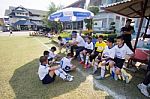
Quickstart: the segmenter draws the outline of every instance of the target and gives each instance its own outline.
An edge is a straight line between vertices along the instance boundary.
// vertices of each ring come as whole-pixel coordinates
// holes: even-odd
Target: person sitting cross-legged
[[[84,66],[84,68],[86,68],[90,67],[91,64],[89,60],[89,57],[93,50],[93,46],[92,39],[91,37],[87,37],[85,45],[85,49],[84,50],[80,52],[80,57],[81,59],[80,64],[83,64]],[[85,57],[85,62],[84,59],[84,55]]]
[[[97,79],[104,79],[105,76],[106,66],[109,66],[110,68],[110,69],[112,76],[114,75],[115,71],[114,62],[115,52],[115,48],[113,42],[114,44],[114,39],[112,38],[108,38],[107,41],[107,46],[104,50],[102,54],[101,62],[100,62],[99,66],[101,69],[101,74],[100,75],[95,77]],[[95,69],[94,73],[96,71]]]

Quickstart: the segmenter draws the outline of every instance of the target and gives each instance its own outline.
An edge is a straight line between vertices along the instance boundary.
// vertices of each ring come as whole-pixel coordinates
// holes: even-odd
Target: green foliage
[[[99,10],[98,6],[92,6],[88,7],[88,10],[94,13],[94,15],[98,14]]]
[[[71,33],[67,32],[62,32],[64,33],[60,33],[59,37],[60,36],[63,38],[70,38],[71,37]]]
[[[92,25],[93,23],[92,19],[85,19],[84,22],[86,23],[86,27],[88,30],[92,29]]]
[[[60,22],[50,21],[48,20],[48,16],[53,13],[57,11],[58,10],[62,9],[62,8],[61,4],[60,6],[56,6],[52,1],[49,6],[49,10],[47,14],[43,20],[43,22],[46,27],[54,29],[54,28],[58,30],[59,31],[63,30],[62,29],[62,26]]]
[[[95,34],[94,33],[93,38],[96,38],[101,35],[104,37],[104,41],[105,40],[110,37],[112,38],[116,38],[117,36],[117,34]]]

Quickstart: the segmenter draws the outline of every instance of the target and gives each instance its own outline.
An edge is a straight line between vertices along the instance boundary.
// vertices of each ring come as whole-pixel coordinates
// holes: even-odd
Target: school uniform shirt
[[[107,46],[106,46],[103,52],[103,56],[106,57],[108,57],[114,59],[115,55],[115,47],[114,46],[111,48],[110,48]]]
[[[89,45],[88,42],[85,43],[85,48],[88,49],[93,50],[93,44],[92,41]]]
[[[130,55],[133,54],[133,53],[128,46],[124,43],[125,44],[121,47],[118,47],[118,45],[115,46],[115,56],[116,58],[125,59],[126,55]]]
[[[65,57],[63,57],[60,62],[61,68],[64,69],[67,67],[67,66],[71,68],[72,66],[71,61],[72,60]]]
[[[40,64],[39,66],[38,73],[40,80],[43,80],[44,78],[49,72],[50,67],[47,66],[49,65],[42,65]]]
[[[62,38],[62,41],[59,41],[59,44],[66,44],[67,43],[66,39]]]
[[[106,44],[105,42],[99,43],[100,42],[96,42],[95,47],[98,49],[95,51],[99,52],[103,52],[103,51],[107,45]]]
[[[80,47],[80,46],[84,47],[85,46],[85,42],[83,38],[79,35],[78,34],[75,41],[78,42],[77,46]]]
[[[49,50],[49,55],[48,59],[56,57],[56,54],[54,52],[50,51]]]

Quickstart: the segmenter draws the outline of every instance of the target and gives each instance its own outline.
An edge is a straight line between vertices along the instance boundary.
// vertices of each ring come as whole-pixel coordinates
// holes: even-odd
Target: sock
[[[105,73],[105,66],[101,66],[101,77],[104,77]]]
[[[125,78],[126,77],[128,76],[125,70],[123,69],[121,69],[121,75],[123,78],[124,80]]]
[[[81,61],[84,61],[83,54],[81,52],[80,55]]]
[[[87,54],[86,57],[85,64],[87,64],[89,59],[89,56]]]
[[[94,71],[98,70],[97,69],[98,63],[96,61],[94,64]]]
[[[61,72],[59,70],[55,70],[55,73],[56,75],[64,80],[66,79],[66,75],[65,75]]]
[[[110,68],[110,72],[112,77],[115,78],[115,67],[111,67],[113,68]]]

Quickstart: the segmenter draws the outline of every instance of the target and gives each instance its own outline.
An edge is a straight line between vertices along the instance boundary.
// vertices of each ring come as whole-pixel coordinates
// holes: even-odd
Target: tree
[[[47,14],[43,20],[44,25],[47,27],[52,29],[53,30],[60,30],[61,28],[61,23],[60,22],[50,21],[48,19],[49,15],[57,11],[58,10],[62,9],[62,8],[61,4],[60,6],[56,6],[52,1],[49,6],[49,10]]]
[[[89,8],[88,6],[88,10],[94,13],[94,15],[97,15],[99,11],[99,10],[98,6],[90,6]]]
[[[93,23],[92,19],[86,19],[84,20],[86,24],[86,28],[89,30],[92,29],[92,25]],[[87,8],[89,9],[88,10],[94,13],[94,15],[98,14],[99,10],[100,9],[96,6],[91,6]]]

